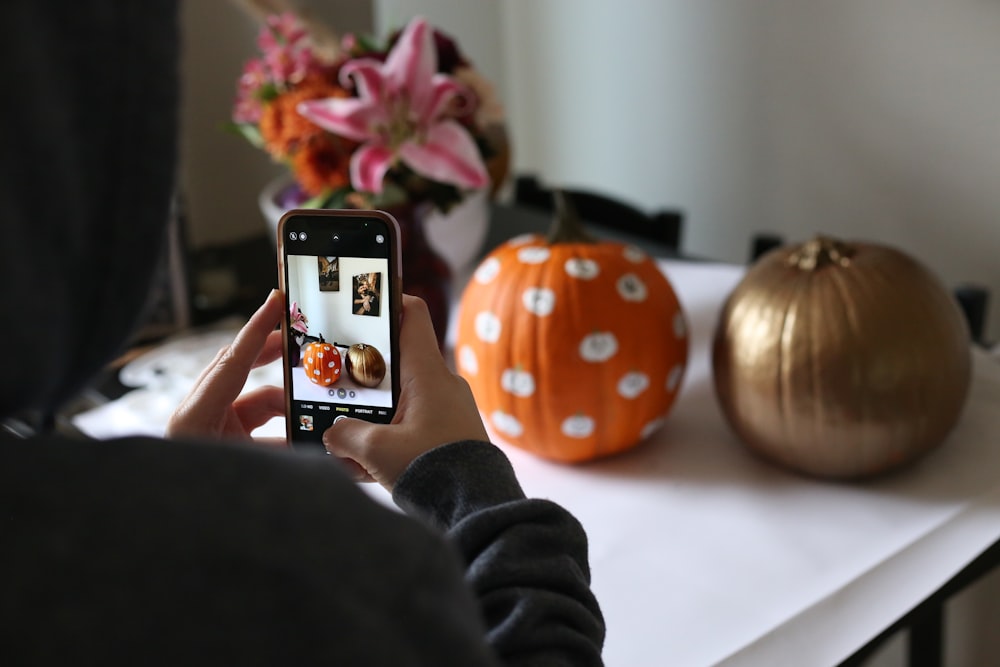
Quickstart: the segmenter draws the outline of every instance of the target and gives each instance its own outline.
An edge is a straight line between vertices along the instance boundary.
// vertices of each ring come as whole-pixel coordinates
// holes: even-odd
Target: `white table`
[[[943,584],[1000,535],[1000,364],[985,353],[976,351],[972,391],[963,418],[947,442],[915,465],[880,480],[862,483],[825,483],[787,473],[750,455],[725,425],[712,390],[708,345],[723,298],[743,274],[740,266],[662,261],[661,266],[676,289],[692,326],[689,366],[679,398],[664,427],[641,446],[614,458],[575,467],[551,463],[505,446],[528,495],[551,498],[574,512],[589,534],[594,589],[606,616],[608,632],[605,656],[609,667],[729,665],[833,665],[845,659]],[[366,486],[381,502],[389,501],[380,487]],[[155,433],[157,426],[148,415],[141,420]],[[107,422],[106,412],[93,421]]]
[[[740,267],[663,261],[661,265],[677,291],[690,320],[692,340],[688,373],[680,396],[663,429],[639,447],[616,458],[574,468],[550,463],[506,447],[527,493],[557,500],[579,517],[590,535],[593,585],[608,620],[606,659],[609,667],[680,665],[832,665],[842,661],[931,593],[1000,536],[1000,364],[984,353],[976,352],[971,396],[958,427],[944,444],[914,466],[877,481],[862,483],[825,483],[787,473],[750,455],[725,425],[711,385],[709,345],[722,300],[743,274]]]

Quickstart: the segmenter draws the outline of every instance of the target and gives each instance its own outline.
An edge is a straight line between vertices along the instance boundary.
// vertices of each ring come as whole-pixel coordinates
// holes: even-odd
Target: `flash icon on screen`
[[[375,238],[376,242],[380,244],[384,242],[384,236],[380,234],[377,234]]]

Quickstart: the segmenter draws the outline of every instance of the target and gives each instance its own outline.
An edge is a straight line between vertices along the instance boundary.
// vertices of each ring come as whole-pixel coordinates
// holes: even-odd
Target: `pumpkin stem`
[[[855,248],[849,244],[839,240],[818,234],[815,238],[801,245],[790,254],[787,261],[791,265],[806,271],[817,270],[829,265],[849,266],[852,258],[855,253]]]
[[[578,214],[569,194],[560,189],[554,189],[553,194],[555,205],[555,215],[546,240],[549,245],[561,243],[595,243],[596,239],[584,230]]]

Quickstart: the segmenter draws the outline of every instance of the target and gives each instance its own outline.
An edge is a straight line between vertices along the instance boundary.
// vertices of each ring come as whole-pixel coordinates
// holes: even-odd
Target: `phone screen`
[[[289,442],[294,445],[311,443],[322,446],[322,433],[341,415],[386,424],[393,418],[399,391],[398,364],[399,284],[398,227],[390,215],[377,211],[335,211],[321,210],[288,212],[279,224],[280,280],[286,303],[284,368]]]

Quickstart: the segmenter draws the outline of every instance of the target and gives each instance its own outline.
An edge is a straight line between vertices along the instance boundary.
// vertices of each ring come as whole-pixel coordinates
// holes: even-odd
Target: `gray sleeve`
[[[551,501],[526,498],[506,457],[498,448],[484,442],[459,442],[435,449],[417,458],[398,480],[393,493],[394,500],[405,512],[422,517],[444,532],[458,548],[466,566],[466,579],[477,597],[488,629],[487,639],[506,665],[600,665],[605,626],[599,606],[591,591],[586,535],[580,523],[567,511]]]

